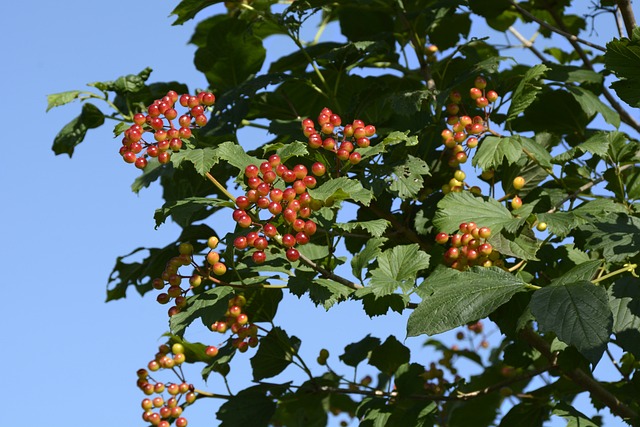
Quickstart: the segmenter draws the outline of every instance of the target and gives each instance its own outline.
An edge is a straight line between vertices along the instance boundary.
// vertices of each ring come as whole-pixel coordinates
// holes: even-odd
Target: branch
[[[534,47],[532,42],[523,36],[511,25],[508,30],[523,44],[523,46],[527,48],[536,56],[543,62],[547,62],[547,60],[544,56],[538,49]]]
[[[624,22],[628,37],[631,38],[632,33],[635,26],[636,26],[636,22],[633,10],[631,4],[630,0],[617,0],[618,9],[622,16]]]
[[[363,288],[363,286],[350,281],[342,276],[337,275],[330,271],[322,267],[310,259],[305,256],[300,254],[299,260],[305,264],[318,272],[323,276],[355,290]]]
[[[602,386],[602,384],[579,368],[575,368],[564,371],[565,375],[570,378],[573,382],[584,390],[589,392],[593,397],[600,401],[608,407],[612,413],[620,417],[633,423],[638,422],[638,415],[635,411],[625,404],[619,401],[616,396],[612,394]],[[557,353],[552,353],[550,346],[544,339],[530,328],[526,328],[521,331],[520,336],[528,343],[537,350],[554,365],[556,364]]]
[[[520,6],[512,0],[509,2],[523,15],[539,24],[543,27],[551,31],[561,35],[566,38],[570,41],[577,42],[601,51],[606,53],[606,48],[599,45],[580,38],[574,35],[560,29],[536,17],[525,9]]]

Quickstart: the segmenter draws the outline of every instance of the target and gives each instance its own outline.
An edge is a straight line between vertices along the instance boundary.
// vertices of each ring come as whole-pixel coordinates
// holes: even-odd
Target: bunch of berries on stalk
[[[251,230],[245,235],[241,235],[235,238],[233,245],[238,251],[253,247],[252,259],[257,265],[266,262],[267,255],[265,251],[272,239],[286,249],[286,256],[289,261],[297,261],[301,255],[295,246],[307,244],[316,232],[317,224],[309,218],[314,210],[320,209],[323,203],[312,198],[306,189],[317,187],[317,178],[326,174],[326,167],[320,162],[313,164],[310,175],[306,166],[299,164],[290,169],[282,163],[278,154],[270,155],[268,162],[261,163],[259,167],[255,165],[248,165],[244,172],[249,190],[245,194],[236,198],[236,207],[232,216],[240,228]],[[260,219],[261,211],[269,215],[264,219]],[[257,213],[252,212],[253,207],[257,209]]]
[[[369,147],[371,142],[370,138],[374,136],[376,132],[375,126],[371,125],[367,125],[361,120],[355,120],[350,124],[342,125],[342,120],[339,115],[335,114],[328,108],[324,108],[318,116],[317,121],[320,128],[318,131],[313,120],[308,118],[302,121],[302,129],[304,134],[308,139],[308,146],[315,149],[321,148],[330,152],[334,153],[337,159],[355,165],[361,161],[361,154],[355,150],[356,147],[363,148]]]
[[[137,385],[147,397],[142,400],[141,404],[143,411],[142,419],[154,426],[163,427],[170,427],[172,420],[175,427],[186,427],[188,423],[186,418],[182,417],[183,405],[193,403],[196,399],[193,385],[181,380],[181,383],[165,383],[155,380],[150,376],[149,371],[155,372],[161,369],[167,369],[171,370],[185,361],[184,346],[179,343],[174,343],[170,348],[168,344],[161,345],[155,357],[148,365],[148,369],[139,369],[137,373]]]
[[[457,91],[452,92],[449,97],[450,102],[446,107],[447,117],[446,122],[450,127],[441,132],[443,143],[450,153],[448,163],[450,167],[456,167],[460,164],[466,163],[471,149],[477,147],[479,137],[487,131],[489,118],[491,111],[490,104],[496,101],[499,95],[493,90],[486,91],[487,81],[479,75],[474,81],[474,86],[470,90],[469,95],[475,106],[483,111],[479,114],[472,115],[467,113],[465,106],[462,102],[462,95]]]
[[[462,271],[472,266],[478,266],[489,267],[493,265],[499,266],[503,264],[498,252],[494,250],[491,244],[486,241],[491,235],[491,230],[487,227],[478,227],[474,222],[460,223],[459,231],[451,235],[441,232],[436,235],[436,242],[443,245],[449,243],[450,247],[444,252],[444,260],[445,264],[457,270]]]
[[[187,94],[179,95],[174,91],[169,91],[165,96],[153,102],[147,109],[147,114],[139,113],[134,115],[133,119],[134,123],[125,131],[120,152],[125,162],[134,164],[138,169],[144,169],[148,163],[148,158],[157,158],[162,165],[170,161],[171,153],[180,151],[184,142],[192,138],[192,129],[204,126],[208,120],[205,114],[205,107],[215,104],[215,96],[209,92],[201,92],[195,96]],[[176,101],[188,111],[178,117]],[[145,133],[149,134],[145,140]]]
[[[259,342],[258,335],[258,327],[254,324],[249,322],[249,317],[242,311],[247,301],[243,295],[237,295],[229,300],[228,310],[225,314],[224,318],[213,323],[210,327],[212,331],[224,334],[228,331],[230,331],[237,336],[232,341],[233,346],[243,353],[247,351],[250,346],[252,348],[257,346]],[[218,348],[214,346],[208,346],[205,351],[208,356],[215,357],[218,353]]]

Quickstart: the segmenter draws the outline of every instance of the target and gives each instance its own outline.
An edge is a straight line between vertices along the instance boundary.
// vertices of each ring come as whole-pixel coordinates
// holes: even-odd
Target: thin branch
[[[511,0],[510,3],[523,15],[539,24],[543,27],[551,31],[561,35],[571,41],[577,42],[598,50],[606,53],[606,48],[599,45],[580,38],[574,35],[560,29],[538,18],[517,4],[515,1]]]
[[[630,0],[617,0],[618,9],[622,16],[626,29],[629,38],[631,38],[632,33],[634,28],[636,24],[635,16],[632,8]]]
[[[363,288],[363,286],[355,283],[324,268],[305,256],[301,254],[299,260],[308,266],[320,273],[324,277],[332,280],[348,287],[354,290]]]
[[[618,32],[620,38],[624,37],[624,31],[623,33],[624,24],[622,15],[619,8],[617,8],[615,12],[615,19],[616,25]]]
[[[624,403],[618,400],[617,397],[604,388],[602,384],[579,368],[574,368],[563,371],[565,375],[571,379],[575,384],[591,394],[591,396],[606,405],[610,409],[612,413],[634,424],[638,422],[638,414],[632,409]],[[544,339],[530,328],[526,328],[521,331],[520,336],[528,343],[537,350],[554,365],[556,364],[557,353],[551,352],[551,347]]]
[[[543,62],[547,62],[547,58],[535,47],[531,41],[527,39],[512,26],[510,26],[508,30],[521,42],[523,46],[527,48],[536,56]]]

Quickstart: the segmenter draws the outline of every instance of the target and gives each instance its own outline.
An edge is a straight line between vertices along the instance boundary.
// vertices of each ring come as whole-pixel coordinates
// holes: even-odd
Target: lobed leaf
[[[102,125],[105,119],[104,115],[97,107],[90,103],[85,103],[82,108],[81,114],[66,125],[62,129],[55,137],[52,148],[56,155],[65,153],[72,157],[75,147],[83,141],[87,133],[88,129],[96,128]]]
[[[352,200],[368,206],[374,196],[371,191],[363,187],[361,183],[357,180],[344,177],[340,177],[328,181],[313,189],[307,189],[312,198],[324,201],[331,198],[334,200]]]
[[[522,143],[519,136],[509,137],[498,137],[489,135],[484,138],[479,146],[477,151],[472,160],[472,165],[479,167],[483,170],[500,167],[505,159],[508,164],[512,164],[518,161],[522,155]]]
[[[539,83],[539,79],[542,78],[549,69],[546,65],[538,64],[527,70],[527,71],[520,81],[519,85],[514,91],[509,109],[507,113],[507,122],[515,118],[521,113],[525,111],[535,100],[542,89],[542,87]]]
[[[260,339],[260,344],[256,353],[250,360],[253,372],[253,380],[258,381],[278,375],[283,371],[292,363],[294,355],[298,352],[301,342],[299,339],[294,336],[290,338],[284,330],[278,327],[275,327],[268,332],[266,336]]]

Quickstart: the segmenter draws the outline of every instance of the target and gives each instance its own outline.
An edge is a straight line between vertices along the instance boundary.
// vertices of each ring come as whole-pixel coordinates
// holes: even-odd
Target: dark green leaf
[[[374,238],[366,240],[367,242],[362,250],[351,258],[351,264],[353,275],[362,281],[362,270],[375,258],[381,253],[381,246],[388,240],[385,238]]]
[[[275,412],[276,408],[276,404],[272,398],[267,396],[267,390],[260,386],[255,386],[241,391],[229,399],[221,406],[216,415],[221,422],[220,427],[244,427],[248,426],[257,427],[267,427],[272,416]]]
[[[394,167],[391,177],[389,179],[389,188],[393,193],[397,193],[401,199],[405,199],[416,196],[423,186],[423,180],[422,175],[429,175],[429,168],[427,164],[424,160],[408,155],[405,163],[401,165]]]
[[[576,282],[555,284],[536,291],[531,299],[530,308],[542,331],[553,331],[559,339],[570,345],[575,346],[594,366],[598,363],[605,349],[612,331],[613,321],[605,289],[585,280],[581,280]]]
[[[525,290],[525,283],[517,277],[501,269],[494,267],[487,268],[473,267],[472,269],[462,272],[449,268],[436,269],[420,286],[420,293],[423,299],[409,317],[407,328],[408,336],[415,336],[423,334],[432,335],[450,330],[454,328],[487,316],[503,304],[510,300],[514,294]]]
[[[501,204],[492,198],[488,198],[486,201],[482,198],[473,196],[470,192],[463,192],[459,193],[448,193],[438,204],[438,210],[433,221],[438,230],[448,233],[456,231],[461,223],[472,221],[477,223],[479,227],[489,227],[495,235],[505,228],[514,231],[523,222],[518,218],[514,218],[510,212]]]
[[[344,352],[339,358],[343,363],[349,366],[357,367],[359,363],[368,358],[371,352],[380,345],[380,339],[368,335],[358,342],[350,344],[345,347]]]
[[[180,25],[191,19],[193,19],[199,11],[211,5],[223,2],[220,0],[182,0],[174,9],[171,14],[177,16],[176,20],[174,21],[172,25]]]
[[[596,221],[578,226],[571,234],[574,237],[576,246],[581,249],[595,251],[601,251],[607,262],[614,263],[621,262],[640,253],[640,219],[623,214],[612,215],[603,220]]]
[[[193,164],[194,167],[199,174],[204,176],[218,162],[217,151],[215,148],[207,147],[208,148],[183,150],[173,154],[171,160],[175,167],[179,167],[182,162],[187,161]]]
[[[350,232],[359,228],[365,230],[374,237],[381,237],[389,225],[389,221],[382,219],[378,219],[376,220],[365,221],[342,223],[336,223],[335,228]]]
[[[66,125],[62,129],[56,136],[54,140],[52,149],[56,155],[65,153],[72,157],[75,147],[83,141],[86,135],[88,129],[96,128],[102,125],[105,119],[103,113],[91,103],[85,103],[82,108],[81,114]]]
[[[260,344],[256,353],[251,359],[251,364],[253,371],[253,380],[258,381],[278,375],[290,365],[301,344],[300,340],[294,336],[290,338],[283,329],[277,327],[273,327],[266,336],[260,339]]]
[[[573,407],[569,405],[565,402],[558,402],[555,406],[552,412],[553,415],[559,416],[563,418],[567,421],[566,427],[600,427],[600,425],[595,423],[585,415]]]
[[[576,86],[568,86],[567,88],[581,106],[587,115],[591,117],[598,113],[600,113],[606,122],[616,127],[616,128],[620,126],[620,115],[610,107],[605,104],[592,92],[586,89]]]
[[[618,279],[608,290],[609,296],[609,305],[613,314],[613,331],[616,335],[616,343],[626,351],[633,353],[640,360],[640,280],[634,277],[629,276],[625,276]]]
[[[177,314],[173,315],[170,319],[170,327],[172,332],[176,335],[182,337],[187,327],[195,320],[205,315],[218,319],[223,318],[228,307],[228,303],[229,295],[233,292],[233,288],[226,286],[222,286],[211,289],[199,294],[192,296],[187,299],[187,307],[183,309]]]
[[[403,364],[408,363],[410,359],[410,350],[399,342],[395,337],[389,336],[383,344],[373,349],[369,359],[369,364],[376,367],[382,372],[390,376]]]
[[[532,233],[528,233],[523,230],[521,234],[511,238],[507,238],[504,234],[500,233],[492,234],[488,241],[496,251],[505,256],[509,257],[511,256],[519,259],[528,260],[537,260],[536,255],[538,248],[538,241]]]
[[[164,204],[162,208],[156,210],[154,217],[156,224],[156,228],[160,226],[171,215],[175,222],[182,226],[190,224],[194,215],[201,212],[207,211],[207,208],[216,208],[223,207],[234,208],[235,204],[228,200],[199,197],[194,197],[176,201],[171,201]]]
[[[548,419],[549,415],[549,408],[545,405],[529,402],[522,402],[512,407],[502,419],[498,427],[508,427],[512,426],[525,427],[543,427],[544,421]]]
[[[426,253],[421,251],[418,244],[396,246],[383,252],[377,257],[378,265],[376,269],[370,271],[371,278],[369,284],[370,289],[376,297],[380,297],[394,293],[400,288],[405,294],[412,290],[415,285],[417,274],[420,270],[428,268],[430,256]]]
[[[261,160],[255,157],[248,155],[242,147],[234,142],[229,141],[221,144],[215,149],[215,154],[218,158],[227,162],[241,171],[243,175],[246,167],[251,164],[257,165],[261,164]]]

